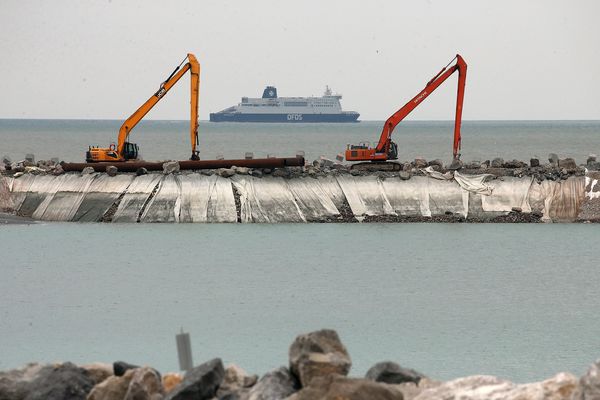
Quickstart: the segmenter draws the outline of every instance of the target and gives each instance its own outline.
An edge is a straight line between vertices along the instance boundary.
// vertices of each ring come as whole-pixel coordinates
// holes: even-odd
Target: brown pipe
[[[303,157],[295,157],[291,158],[275,158],[253,159],[223,160],[204,160],[194,161],[190,160],[182,161],[178,161],[181,170],[197,170],[206,169],[229,168],[233,166],[255,168],[278,168],[294,166],[305,166],[305,161]],[[97,172],[105,172],[108,166],[115,166],[121,172],[135,172],[139,168],[145,168],[149,171],[158,171],[163,169],[164,162],[127,161],[113,163],[109,162],[87,163],[68,163],[62,162],[61,165],[64,171],[81,171],[87,167],[92,167]]]

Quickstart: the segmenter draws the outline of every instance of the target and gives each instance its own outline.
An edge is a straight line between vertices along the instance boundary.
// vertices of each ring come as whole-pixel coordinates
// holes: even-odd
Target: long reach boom
[[[119,162],[138,159],[138,148],[137,144],[128,142],[130,132],[144,117],[165,95],[180,79],[189,69],[191,77],[190,96],[190,127],[191,155],[190,160],[199,160],[198,152],[196,149],[198,141],[198,104],[200,67],[196,57],[190,52],[182,62],[160,86],[158,90],[123,123],[119,131],[118,140],[117,144],[111,144],[109,148],[90,147],[86,153],[86,162],[100,162],[104,161]],[[188,62],[183,65],[187,58]]]
[[[348,145],[345,156],[347,161],[371,161],[378,162],[390,160],[394,160],[398,158],[398,148],[396,143],[391,140],[393,131],[395,127],[438,87],[456,71],[459,73],[457,95],[453,148],[453,159],[460,159],[461,135],[461,123],[464,94],[466,79],[467,65],[463,58],[457,54],[455,58],[426,84],[425,88],[421,91],[400,109],[387,119],[383,127],[379,141],[376,147],[372,148],[368,144],[362,143],[358,145]],[[449,68],[447,67],[456,59],[455,64]]]

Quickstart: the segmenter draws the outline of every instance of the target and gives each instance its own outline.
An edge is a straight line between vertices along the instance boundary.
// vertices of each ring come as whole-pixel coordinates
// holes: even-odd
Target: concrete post
[[[184,333],[183,328],[181,328],[181,333],[176,335],[176,340],[177,348],[180,370],[188,371],[193,368],[193,365],[190,336],[189,333]]]

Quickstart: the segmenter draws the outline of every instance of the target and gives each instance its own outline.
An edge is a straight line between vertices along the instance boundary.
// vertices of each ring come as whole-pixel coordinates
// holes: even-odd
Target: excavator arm
[[[195,56],[191,53],[186,56],[188,62],[183,65],[185,59],[160,86],[158,90],[123,123],[119,131],[117,148],[102,149],[104,148],[91,147],[86,158],[88,162],[107,161],[124,161],[137,158],[137,145],[128,142],[128,137],[132,130],[144,117],[168,92],[181,78],[189,70],[191,75],[190,92],[191,97],[190,104],[190,122],[191,160],[199,160],[197,149],[196,151],[198,140],[198,106],[200,66]]]
[[[396,126],[432,93],[436,89],[456,71],[459,73],[457,95],[453,148],[453,158],[457,160],[460,156],[461,136],[460,130],[461,126],[463,101],[466,78],[467,65],[463,58],[457,54],[455,58],[426,84],[425,88],[391,116],[386,121],[383,127],[378,144],[374,149],[364,144],[358,145],[349,145],[346,151],[346,159],[349,161],[383,161],[397,159],[397,145],[391,140],[393,132]],[[456,59],[455,64],[449,68],[447,67]]]

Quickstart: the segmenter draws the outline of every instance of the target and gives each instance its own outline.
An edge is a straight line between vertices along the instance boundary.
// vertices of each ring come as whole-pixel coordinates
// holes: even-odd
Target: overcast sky
[[[565,119],[600,119],[600,0],[514,0],[492,1],[476,0],[382,1],[335,0],[95,1],[0,1],[0,75],[1,79],[0,118],[48,118],[125,119],[156,90],[160,84],[189,51],[195,54],[201,63],[200,118],[239,102],[242,96],[259,97],[265,85],[276,85],[280,96],[321,95],[326,84],[343,95],[343,109],[359,111],[363,120],[383,120],[417,93],[458,52],[469,65],[463,118],[468,120]],[[452,77],[411,114],[411,120],[452,120],[457,77]],[[152,119],[189,119],[189,77],[185,77],[147,116]]]

